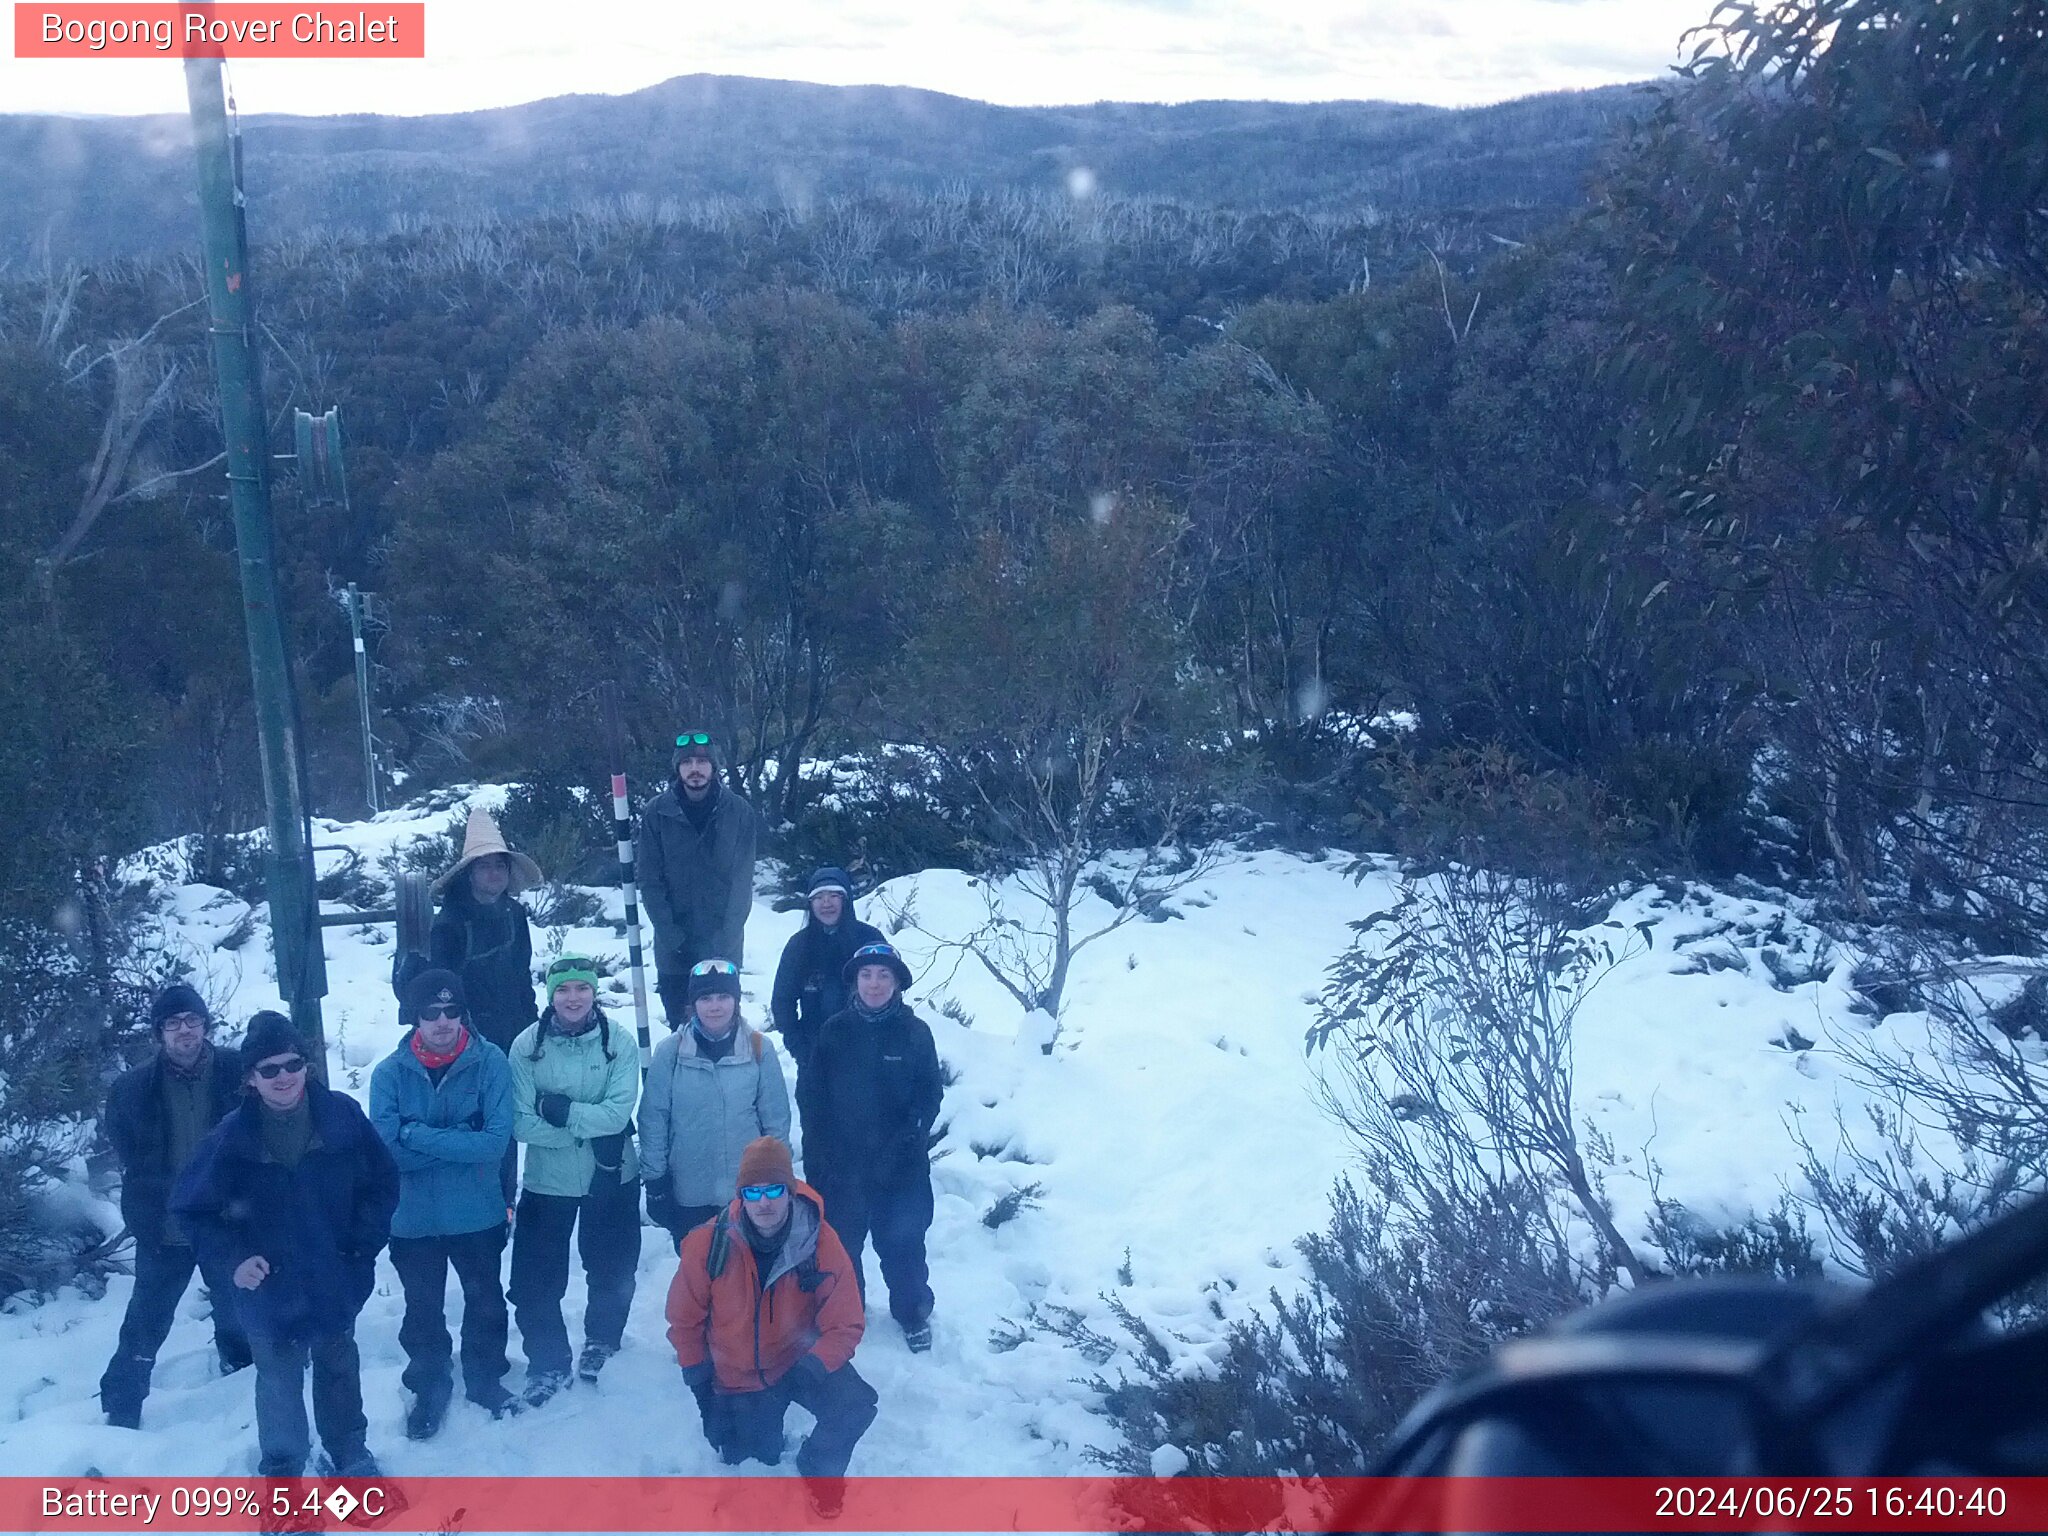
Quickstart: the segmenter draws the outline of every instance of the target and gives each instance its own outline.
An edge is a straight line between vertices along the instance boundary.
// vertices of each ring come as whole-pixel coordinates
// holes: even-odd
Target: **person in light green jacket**
[[[632,1120],[641,1078],[633,1035],[612,1025],[596,1002],[597,971],[585,956],[562,956],[549,966],[546,983],[550,1003],[539,1021],[519,1034],[510,1053],[515,1138],[526,1150],[513,1236],[509,1292],[527,1360],[526,1402],[537,1408],[569,1382],[571,1351],[561,1306],[568,1285],[570,1235],[575,1235],[586,1278],[585,1342],[575,1368],[577,1378],[591,1384],[620,1344],[633,1296],[640,1244],[637,1160]]]

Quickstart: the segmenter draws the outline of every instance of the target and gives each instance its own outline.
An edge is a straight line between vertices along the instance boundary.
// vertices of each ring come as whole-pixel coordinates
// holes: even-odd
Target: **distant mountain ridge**
[[[620,97],[571,95],[500,109],[426,117],[243,118],[253,230],[260,241],[324,231],[372,234],[444,219],[529,217],[613,199],[727,199],[804,206],[816,199],[879,190],[1057,190],[1084,167],[1102,193],[1244,209],[1288,207],[1354,214],[1364,208],[1571,207],[1604,142],[1646,99],[1641,86],[1552,94],[1467,110],[1370,102],[1299,104],[1228,101],[1017,109],[906,87],[847,87],[693,74]],[[0,231],[0,260],[101,260],[189,249],[197,220],[187,125],[181,115],[112,119],[0,114],[0,204],[13,212]]]

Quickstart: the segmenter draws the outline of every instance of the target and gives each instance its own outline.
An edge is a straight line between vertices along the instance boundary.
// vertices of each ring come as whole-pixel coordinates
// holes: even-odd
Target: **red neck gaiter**
[[[455,1044],[446,1054],[434,1052],[427,1048],[420,1033],[415,1029],[412,1038],[412,1050],[421,1063],[430,1070],[438,1070],[451,1065],[468,1045],[469,1037],[466,1026],[459,1031]]]

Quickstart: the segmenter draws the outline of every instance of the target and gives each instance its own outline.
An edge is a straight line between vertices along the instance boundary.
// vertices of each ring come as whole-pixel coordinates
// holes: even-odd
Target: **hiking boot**
[[[568,1383],[564,1373],[546,1372],[527,1380],[522,1396],[526,1408],[538,1408],[544,1405]]]
[[[838,1518],[843,1510],[845,1494],[845,1477],[806,1476],[803,1480],[806,1499],[811,1514],[815,1519],[830,1520]]]
[[[494,1421],[516,1416],[526,1405],[521,1399],[513,1395],[501,1386],[483,1392],[470,1394],[470,1401],[486,1411]]]
[[[595,1384],[604,1366],[616,1351],[615,1347],[587,1341],[581,1351],[576,1369],[577,1378],[586,1384]]]
[[[903,1329],[905,1342],[912,1353],[927,1353],[932,1348],[933,1332],[929,1319],[912,1324],[904,1324]]]
[[[448,1404],[448,1397],[440,1394],[423,1394],[416,1396],[406,1416],[405,1433],[408,1440],[421,1441],[433,1438],[442,1428]]]
[[[366,1447],[356,1446],[344,1449],[340,1454],[329,1452],[325,1458],[325,1476],[354,1479],[378,1479],[383,1475],[376,1460]]]
[[[103,1399],[106,1422],[109,1426],[132,1430],[140,1430],[141,1404],[121,1402],[106,1403]]]
[[[324,1512],[316,1506],[308,1507],[305,1494],[294,1495],[289,1507],[281,1510],[273,1503],[265,1503],[259,1512],[257,1530],[268,1536],[302,1536],[327,1529]]]

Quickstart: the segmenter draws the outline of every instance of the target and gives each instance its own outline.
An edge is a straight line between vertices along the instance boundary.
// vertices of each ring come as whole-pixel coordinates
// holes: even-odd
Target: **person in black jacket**
[[[494,820],[483,810],[470,814],[462,857],[433,883],[432,891],[443,902],[431,928],[428,957],[433,968],[455,972],[462,979],[469,1027],[503,1051],[538,1017],[529,916],[516,896],[544,878],[533,859],[508,847]]]
[[[879,930],[853,916],[850,878],[843,869],[827,866],[814,871],[808,886],[809,913],[806,922],[784,947],[774,981],[770,1004],[774,1024],[800,1073],[809,1058],[817,1034],[825,1022],[846,1007],[851,997],[843,976],[846,963],[859,948],[886,942]]]
[[[871,1236],[895,1317],[915,1353],[930,1349],[933,1300],[924,1245],[934,1210],[929,1158],[930,1132],[941,1108],[943,1080],[932,1032],[901,1000],[913,976],[895,948],[883,943],[863,947],[848,960],[842,977],[854,993],[850,1005],[823,1025],[798,1088],[807,1179],[823,1198],[832,1225],[845,1243],[865,1297],[863,1247]]]
[[[189,1232],[202,1261],[232,1274],[234,1301],[253,1353],[260,1476],[301,1476],[311,1451],[304,1382],[310,1362],[314,1419],[333,1475],[358,1478],[380,1475],[367,1445],[354,1323],[373,1286],[377,1255],[387,1243],[399,1195],[399,1173],[391,1154],[356,1101],[311,1079],[305,1049],[288,1017],[265,1011],[252,1018],[241,1052],[250,1096],[210,1133],[172,1191],[170,1210]]]
[[[719,782],[709,732],[691,731],[678,736],[673,780],[642,812],[636,837],[635,863],[641,901],[653,927],[658,992],[671,1030],[684,1027],[692,1016],[687,987],[692,967],[705,958],[723,958],[743,966],[744,928],[752,904],[757,832],[757,815],[748,801]]]
[[[137,1429],[155,1363],[195,1269],[200,1268],[212,1306],[215,1347],[223,1374],[250,1364],[249,1346],[233,1313],[229,1275],[202,1265],[187,1235],[167,1217],[169,1190],[210,1130],[241,1101],[242,1073],[234,1053],[214,1049],[210,1036],[213,1021],[204,999],[188,984],[168,985],[153,1001],[149,1018],[159,1047],[151,1060],[122,1075],[110,1089],[104,1127],[122,1166],[121,1211],[135,1245],[134,1283],[116,1348],[99,1385],[108,1424]]]
[[[480,808],[469,815],[462,858],[435,881],[432,890],[443,902],[430,931],[428,960],[431,966],[460,976],[467,1011],[466,1026],[509,1056],[513,1041],[538,1018],[529,915],[516,895],[543,880],[542,872],[531,858],[508,847],[494,819]],[[508,1213],[516,1201],[518,1157],[517,1146],[508,1142],[500,1167],[500,1182]],[[416,1021],[409,1018],[402,1021],[409,1029]]]

